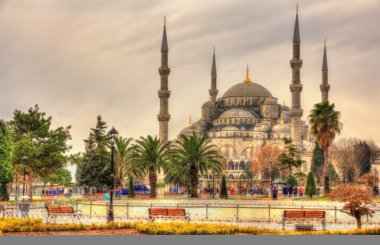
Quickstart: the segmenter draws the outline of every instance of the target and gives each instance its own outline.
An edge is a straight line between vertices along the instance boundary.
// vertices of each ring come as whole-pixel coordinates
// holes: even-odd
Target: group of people
[[[283,186],[281,191],[276,185],[274,185],[271,191],[272,197],[273,200],[277,200],[279,196],[280,191],[281,192],[283,197],[303,197],[304,195],[304,187],[300,185],[301,186],[293,186],[287,185],[289,186]],[[317,195],[319,195],[319,188],[317,188]]]
[[[41,194],[58,195],[62,195],[63,193],[64,197],[71,197],[72,195],[72,189],[64,188],[65,189],[61,188],[53,188],[55,189],[51,188],[53,189],[42,189]]]

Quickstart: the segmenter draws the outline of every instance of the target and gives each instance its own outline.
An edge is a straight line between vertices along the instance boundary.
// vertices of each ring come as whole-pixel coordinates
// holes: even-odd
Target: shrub
[[[220,198],[228,198],[227,188],[226,183],[225,176],[222,177],[221,187]]]
[[[305,191],[305,194],[309,196],[311,199],[312,197],[312,196],[317,194],[317,191],[315,182],[314,177],[312,172],[310,171],[308,175],[307,180]]]

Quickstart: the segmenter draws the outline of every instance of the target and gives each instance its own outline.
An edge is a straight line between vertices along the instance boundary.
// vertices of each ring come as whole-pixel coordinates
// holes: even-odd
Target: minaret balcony
[[[170,119],[170,114],[158,114],[158,121],[161,121],[159,122],[164,121],[169,121]]]
[[[170,68],[168,67],[160,67],[158,70],[160,75],[169,75],[170,73]]]
[[[291,116],[294,117],[301,117],[303,114],[303,110],[301,109],[292,108],[291,111]]]
[[[302,60],[294,59],[290,60],[291,69],[292,68],[301,68],[302,64]]]
[[[301,92],[303,87],[303,85],[301,84],[295,84],[293,83],[289,85],[291,92]]]
[[[158,93],[159,98],[168,98],[170,95],[170,91],[168,90],[159,90]]]

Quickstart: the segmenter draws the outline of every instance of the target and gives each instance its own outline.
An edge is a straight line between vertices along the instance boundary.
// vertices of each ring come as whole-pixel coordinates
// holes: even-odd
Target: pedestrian
[[[301,186],[300,186],[298,191],[299,195],[299,196],[303,197],[304,191],[303,187]]]
[[[278,191],[275,185],[272,190],[272,198],[273,200],[277,200]]]

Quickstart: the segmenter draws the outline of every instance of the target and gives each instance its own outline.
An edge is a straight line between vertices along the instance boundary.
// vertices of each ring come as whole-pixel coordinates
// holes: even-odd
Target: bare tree
[[[336,162],[339,169],[343,176],[343,183],[350,182],[354,182],[359,174],[358,157],[358,153],[355,146],[359,144],[359,140],[355,138],[341,138],[332,145],[331,150],[331,155],[332,159]]]
[[[378,158],[380,157],[380,147],[372,140],[374,139],[369,139],[365,141],[369,147],[370,148],[371,160],[372,165],[377,159]]]

